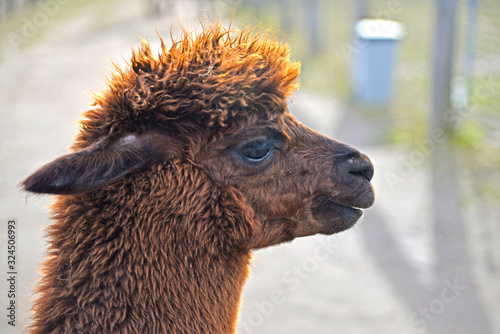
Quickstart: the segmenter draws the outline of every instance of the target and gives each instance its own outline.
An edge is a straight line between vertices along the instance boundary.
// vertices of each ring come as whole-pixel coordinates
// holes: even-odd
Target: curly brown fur
[[[158,165],[147,173],[131,176],[126,183],[97,192],[83,195],[60,196],[52,207],[54,223],[48,230],[51,241],[48,257],[43,269],[44,277],[39,288],[40,297],[34,307],[35,325],[32,332],[43,333],[55,332],[68,333],[78,332],[89,333],[230,333],[235,326],[236,314],[229,305],[237,305],[241,288],[246,278],[249,255],[239,245],[248,233],[250,217],[236,204],[242,201],[230,191],[214,187],[203,172],[189,164],[171,163]]]
[[[197,36],[186,34],[168,50],[162,40],[162,51],[156,58],[145,41],[133,54],[129,69],[119,70],[110,78],[107,90],[95,98],[95,108],[87,111],[70,153],[42,167],[22,183],[30,192],[58,194],[52,208],[53,222],[48,229],[50,244],[34,310],[33,333],[235,333],[240,293],[247,277],[251,250],[277,244],[317,233],[332,234],[350,228],[374,201],[374,194],[370,182],[374,169],[367,157],[351,147],[323,136],[297,122],[288,112],[286,100],[297,87],[298,64],[289,62],[287,47],[268,36],[248,30],[233,33],[216,24],[207,27]]]
[[[299,74],[300,64],[288,61],[288,47],[261,33],[253,34],[251,29],[240,32],[232,32],[217,24],[206,28],[201,34],[196,36],[186,33],[180,41],[171,40],[173,44],[168,51],[161,37],[161,53],[157,56],[153,55],[148,42],[143,41],[141,46],[134,51],[130,64],[131,68],[124,71],[117,68],[117,72],[110,77],[107,90],[94,98],[97,109],[88,111],[85,115],[86,120],[82,124],[82,130],[73,148],[82,148],[117,129],[130,132],[143,131],[153,128],[161,128],[176,136],[187,140],[201,130],[220,135],[228,129],[252,115],[264,118],[283,112],[286,108],[286,100],[298,86],[296,80]]]

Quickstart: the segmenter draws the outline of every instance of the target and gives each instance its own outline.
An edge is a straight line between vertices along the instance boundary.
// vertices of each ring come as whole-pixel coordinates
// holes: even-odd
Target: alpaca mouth
[[[351,228],[363,215],[363,210],[357,207],[348,205],[347,203],[340,203],[326,195],[319,195],[312,200],[312,205],[311,210],[315,220],[321,224],[322,228],[320,233],[325,234],[334,234]]]

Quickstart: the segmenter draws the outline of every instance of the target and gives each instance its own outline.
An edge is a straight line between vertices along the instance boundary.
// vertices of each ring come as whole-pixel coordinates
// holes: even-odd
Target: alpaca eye
[[[271,151],[270,143],[266,140],[259,140],[248,143],[241,147],[240,152],[243,157],[247,160],[251,162],[260,162],[264,160],[264,159],[268,157]]]

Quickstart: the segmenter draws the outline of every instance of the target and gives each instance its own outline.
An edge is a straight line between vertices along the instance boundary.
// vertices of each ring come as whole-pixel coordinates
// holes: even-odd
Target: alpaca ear
[[[76,152],[65,155],[42,167],[26,179],[21,184],[26,191],[37,193],[58,194],[74,194],[90,192],[111,184],[127,174],[143,168],[154,160],[160,158],[164,153],[162,147],[166,138],[157,134],[147,134],[143,135],[129,134],[128,135],[110,136],[101,140],[89,147]]]

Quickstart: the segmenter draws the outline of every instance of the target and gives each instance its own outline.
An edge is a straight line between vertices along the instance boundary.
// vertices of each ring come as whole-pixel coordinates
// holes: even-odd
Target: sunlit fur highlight
[[[207,27],[199,34],[187,33],[178,41],[172,40],[172,46],[168,49],[164,41],[160,36],[161,48],[159,55],[154,55],[148,42],[143,39],[141,46],[134,50],[129,67],[123,70],[118,68],[110,77],[107,89],[94,97],[95,105],[99,107],[85,113],[81,126],[82,132],[78,135],[74,148],[84,147],[102,137],[117,128],[127,131],[133,132],[161,126],[172,133],[190,135],[195,128],[209,129],[213,133],[221,134],[239,122],[251,116],[268,117],[286,111],[286,100],[298,87],[297,77],[300,71],[300,64],[289,61],[289,47],[279,42],[268,33],[258,32],[248,29],[239,32],[228,30],[218,23]]]

